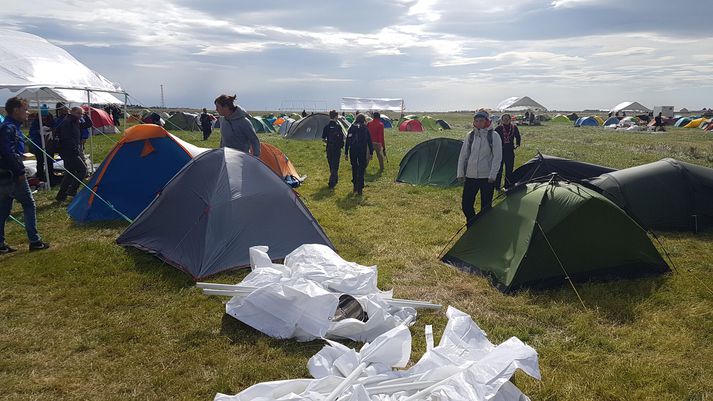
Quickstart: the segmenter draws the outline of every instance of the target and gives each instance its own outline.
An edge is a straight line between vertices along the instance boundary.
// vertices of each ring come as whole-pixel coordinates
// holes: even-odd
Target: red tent
[[[118,132],[114,124],[113,118],[107,113],[103,110],[91,107],[85,105],[81,107],[86,111],[90,109],[90,116],[94,129],[106,133],[114,133]]]
[[[421,132],[423,131],[423,127],[420,121],[414,119],[410,119],[408,120],[404,120],[399,126],[399,131],[412,131]]]

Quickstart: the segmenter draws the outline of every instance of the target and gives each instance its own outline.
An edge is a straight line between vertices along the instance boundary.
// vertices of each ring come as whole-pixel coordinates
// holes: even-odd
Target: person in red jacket
[[[379,173],[382,173],[384,169],[385,141],[384,140],[384,125],[381,120],[379,112],[374,112],[372,121],[367,124],[374,150],[378,159],[379,163]]]

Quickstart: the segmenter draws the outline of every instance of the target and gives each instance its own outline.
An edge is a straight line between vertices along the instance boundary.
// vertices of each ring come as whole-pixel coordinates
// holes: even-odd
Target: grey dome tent
[[[543,287],[565,283],[566,276],[573,280],[585,280],[612,276],[631,277],[668,272],[669,268],[643,229],[622,210],[606,198],[594,191],[578,184],[550,181],[519,186],[517,190],[508,192],[504,200],[480,216],[447,253],[442,260],[467,272],[482,274],[493,278],[495,286],[506,292],[525,287]]]
[[[288,130],[285,138],[289,139],[306,140],[321,140],[322,132],[324,128],[330,120],[328,114],[316,113],[302,118],[291,125]],[[347,123],[343,119],[338,119],[338,121],[346,135],[348,127]]]
[[[668,158],[656,162],[611,172],[589,180],[590,184],[597,188],[601,193],[626,211],[645,228],[656,229],[695,230],[699,227],[713,223],[713,169],[708,168]]]
[[[117,239],[117,244],[131,246],[153,253],[161,259],[191,275],[196,280],[233,268],[249,265],[249,246],[266,245],[272,258],[281,259],[302,244],[317,243],[333,247],[332,243],[294,191],[264,163],[248,154],[229,148],[221,148],[205,152],[193,159],[170,180],[155,199]]]
[[[451,126],[446,121],[442,119],[439,119],[435,121],[442,129],[446,130],[451,129]]]
[[[415,145],[401,160],[396,182],[401,182],[420,185],[431,185],[444,187],[458,184],[456,177],[458,160],[463,141],[449,138],[435,138]]]
[[[615,169],[603,166],[553,156],[545,155],[538,153],[535,157],[513,171],[512,176],[513,182],[518,183],[537,181],[546,181],[550,179],[550,175],[556,172],[558,176],[569,181],[578,181],[599,176],[599,175],[615,171]]]

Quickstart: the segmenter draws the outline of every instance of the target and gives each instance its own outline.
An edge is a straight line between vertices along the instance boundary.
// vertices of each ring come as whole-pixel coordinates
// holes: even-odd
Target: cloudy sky
[[[0,27],[20,30],[44,37],[114,82],[120,83],[137,104],[160,105],[160,83],[163,87],[167,107],[210,107],[218,93],[238,94],[239,103],[250,110],[274,110],[291,105],[335,107],[343,96],[404,98],[408,111],[438,111],[493,107],[507,97],[528,95],[551,109],[578,110],[589,108],[607,109],[624,100],[638,101],[646,106],[665,105],[695,109],[713,106],[713,0],[479,0],[304,1],[163,0],[79,0],[4,1],[0,13]]]

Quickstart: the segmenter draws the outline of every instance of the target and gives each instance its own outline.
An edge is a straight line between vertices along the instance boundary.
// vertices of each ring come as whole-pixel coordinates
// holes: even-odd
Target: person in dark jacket
[[[45,163],[47,163],[48,170],[51,174],[53,171],[52,161],[44,153],[44,151],[51,135],[49,133],[54,125],[54,120],[52,114],[47,113],[42,115],[42,129],[41,131],[39,121],[36,117],[32,118],[29,129],[30,133],[29,137],[31,142],[29,144],[30,150],[35,156],[37,163],[37,170],[36,177],[44,182],[49,182],[45,174]],[[42,136],[45,136],[44,142]]]
[[[49,248],[49,244],[42,241],[36,227],[36,206],[26,177],[22,156],[24,148],[20,126],[27,121],[28,104],[26,100],[16,97],[11,97],[6,101],[5,108],[8,116],[0,126],[0,177],[2,190],[0,192],[0,255],[16,251],[5,242],[5,223],[11,213],[14,198],[21,204],[23,209],[25,229],[28,237],[30,251],[41,250]]]
[[[216,98],[214,102],[216,110],[221,117],[219,122],[220,126],[221,138],[220,147],[227,147],[239,150],[248,153],[252,150],[252,154],[256,157],[260,157],[260,142],[256,134],[254,127],[247,117],[247,112],[238,105],[233,104],[237,96],[229,96],[224,94]]]
[[[505,168],[505,177],[504,188],[506,189],[515,183],[511,182],[515,158],[514,150],[520,146],[521,142],[521,138],[518,127],[511,123],[511,115],[506,113],[501,116],[501,124],[495,130],[500,137],[502,145],[502,163]],[[503,166],[501,165],[495,181],[495,188],[500,190],[502,180]]]
[[[64,163],[64,167],[66,171],[55,199],[59,202],[64,201],[67,197],[76,195],[77,190],[81,180],[85,178],[87,170],[84,160],[81,142],[81,130],[92,126],[91,119],[87,116],[83,119],[83,110],[79,107],[73,107],[59,129],[60,150],[59,152]]]
[[[654,132],[659,131],[665,131],[663,119],[662,114],[660,111],[656,117],[655,116]]]
[[[212,121],[211,117],[208,113],[206,108],[203,108],[203,111],[200,116],[200,123],[204,141],[208,139],[212,132]]]
[[[370,133],[365,122],[365,115],[359,114],[356,118],[355,123],[349,128],[346,140],[345,149],[345,160],[351,159],[353,190],[356,194],[361,195],[364,187],[364,176],[367,163],[367,147],[369,154],[368,158],[371,159],[374,151]]]
[[[338,114],[335,110],[331,110],[329,113],[330,120],[323,130],[322,139],[326,144],[326,155],[330,171],[329,184],[329,189],[334,189],[338,181],[338,173],[342,149],[344,146],[344,134],[341,125],[337,122]]]

